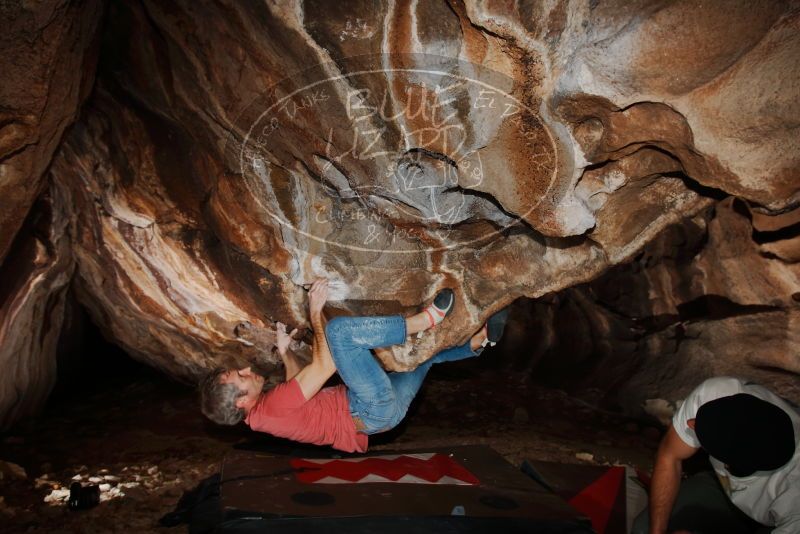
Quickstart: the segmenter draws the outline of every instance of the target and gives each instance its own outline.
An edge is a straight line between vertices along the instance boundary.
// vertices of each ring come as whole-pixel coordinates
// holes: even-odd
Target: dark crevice
[[[529,226],[527,222],[518,215],[512,213],[506,210],[502,204],[491,194],[483,191],[459,187],[452,188],[466,195],[480,198],[492,204],[496,210],[507,217],[518,221],[522,224]]]
[[[48,192],[38,196],[31,206],[14,238],[11,243],[5,261],[0,264],[0,309],[10,306],[10,302],[18,296],[24,285],[28,283],[35,272],[43,272],[54,262],[57,254],[50,236],[53,220],[52,207],[48,199]],[[37,244],[44,246],[48,252],[41,265],[37,265]]]
[[[778,375],[781,375],[795,379],[797,378],[799,373],[793,371],[778,367],[773,366],[754,363],[749,363],[753,368],[762,371],[764,371]]]
[[[800,222],[788,226],[777,230],[767,231],[762,231],[754,230],[752,236],[753,240],[758,244],[763,244],[778,241],[792,239],[800,236]]]
[[[451,158],[446,155],[439,152],[433,151],[420,147],[416,147],[410,149],[405,152],[404,156],[408,156],[414,154],[418,154],[430,157],[430,158],[447,163],[456,169],[458,167],[457,163]]]
[[[754,305],[737,303],[724,296],[718,295],[703,295],[692,300],[676,305],[677,313],[668,313],[646,316],[632,316],[617,308],[610,302],[595,294],[594,285],[583,286],[584,290],[590,293],[592,302],[617,320],[627,324],[634,332],[634,337],[640,339],[665,330],[673,326],[692,322],[722,320],[727,318],[778,311],[783,308],[767,305]],[[682,332],[676,331],[676,338],[681,336]],[[645,252],[636,257],[641,260]],[[625,299],[630,297],[620,296]]]
[[[581,180],[587,171],[592,171],[600,169],[605,166],[618,160],[609,159],[599,162],[590,164],[583,168],[583,173],[582,171]]]
[[[732,317],[769,312],[781,309],[775,306],[763,305],[750,305],[737,303],[723,296],[717,295],[704,295],[691,301],[677,305],[681,321],[712,320],[718,320]]]
[[[788,258],[783,257],[771,252],[760,252],[759,255],[764,258],[768,260],[773,260],[781,262],[787,265],[792,265],[798,263],[794,259]]]
[[[628,153],[617,159],[610,159],[610,161],[617,161],[623,159],[643,150],[648,149],[661,153],[682,166],[681,159],[671,152],[658,145],[644,141],[640,142],[634,142],[619,148],[614,152],[618,153],[625,148],[639,144],[640,146],[634,152]]]
[[[718,201],[722,201],[730,196],[728,193],[720,189],[712,187],[702,184],[694,178],[682,171],[672,171],[657,174],[661,176],[671,178],[677,178],[683,181],[688,189],[703,197],[710,198]],[[650,149],[665,155],[675,161],[683,167],[680,159],[666,149],[654,144],[650,144],[645,142],[632,153],[626,154],[622,157],[618,158],[610,158],[604,161],[592,164],[584,168],[583,176],[586,171],[590,171],[602,168],[610,163],[620,160],[644,149]],[[636,143],[633,143],[614,151],[618,153],[621,150]]]
[[[339,196],[337,188],[333,185],[325,178],[317,173],[311,166],[301,159],[295,160],[305,169],[309,177],[320,185],[323,190],[323,193],[329,197],[334,199],[345,200],[349,199],[343,199]],[[361,200],[360,194],[355,197]],[[340,169],[336,167],[338,171]]]
[[[674,172],[663,173],[662,176],[682,179],[689,189],[701,196],[719,201],[726,199],[730,196],[728,193],[720,189],[704,185],[685,173],[677,171],[672,171]]]
[[[718,201],[724,200],[730,196],[728,193],[720,189],[704,185],[684,172],[685,171],[669,171],[671,172],[657,173],[660,176],[671,178],[677,178],[681,180],[686,184],[687,188],[701,196],[714,199]],[[659,146],[654,144],[642,143],[640,147],[636,150],[619,158],[612,158],[599,162],[591,164],[585,167],[581,177],[588,171],[600,169],[609,164],[623,159],[645,149],[649,149],[663,154],[682,166],[680,159],[670,152]],[[635,142],[614,152],[618,152],[628,146],[632,146]]]
[[[650,335],[656,332],[662,331],[674,325],[691,322],[720,320],[735,317],[776,311],[782,308],[766,305],[755,305],[739,304],[721,295],[704,295],[687,302],[677,305],[678,314],[662,314],[637,318],[630,318],[634,323],[645,331],[645,335]],[[676,337],[681,335],[676,332]],[[602,301],[597,303],[603,305]]]
[[[743,217],[752,222],[752,215],[745,201],[737,197],[733,197],[731,204],[731,208],[733,212]]]
[[[31,142],[26,142],[15,148],[5,153],[0,158],[0,163],[5,162],[3,161],[9,160],[13,157],[23,152],[29,147],[37,143],[33,141],[29,141]],[[4,128],[0,125],[0,129]],[[44,176],[47,173],[43,173]]]

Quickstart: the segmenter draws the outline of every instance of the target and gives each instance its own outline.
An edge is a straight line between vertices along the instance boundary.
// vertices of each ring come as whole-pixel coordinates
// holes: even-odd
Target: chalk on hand
[[[340,279],[328,279],[328,301],[340,301],[345,300],[349,292],[348,287],[344,280]],[[309,291],[313,282],[302,283],[302,287],[305,291]]]

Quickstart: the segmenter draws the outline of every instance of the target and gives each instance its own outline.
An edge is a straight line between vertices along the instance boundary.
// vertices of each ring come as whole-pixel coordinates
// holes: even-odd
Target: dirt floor
[[[219,470],[221,458],[237,444],[275,438],[253,433],[243,426],[235,428],[215,427],[200,415],[195,391],[146,369],[99,383],[90,394],[85,388],[57,395],[43,416],[24,423],[0,437],[0,464],[6,463],[0,479],[0,523],[2,532],[185,532],[186,527],[159,528],[159,518],[173,510],[184,492]],[[520,380],[518,376],[461,362],[434,369],[402,426],[371,440],[371,450],[394,450],[470,444],[489,444],[516,467],[526,458],[572,463],[627,464],[649,469],[661,431],[656,423],[636,421],[599,410],[559,390],[544,388]],[[72,511],[57,496],[65,494],[75,476],[85,483],[107,484],[104,498],[113,497],[88,510]],[[7,462],[23,467],[26,473],[16,472]]]

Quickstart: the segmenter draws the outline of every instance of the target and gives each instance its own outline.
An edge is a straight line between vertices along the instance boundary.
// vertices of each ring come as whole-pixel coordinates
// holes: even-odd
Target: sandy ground
[[[206,421],[198,412],[196,392],[147,370],[128,380],[118,380],[81,397],[60,395],[42,417],[26,422],[0,438],[0,460],[17,464],[25,469],[25,478],[6,472],[0,480],[0,522],[3,532],[186,532],[185,526],[168,529],[158,526],[159,518],[173,510],[183,492],[219,470],[221,459],[234,445],[249,441],[268,439],[245,428],[219,428]],[[406,449],[471,444],[489,444],[517,467],[525,458],[574,463],[621,463],[649,469],[660,432],[656,424],[632,420],[597,409],[558,390],[540,387],[520,380],[518,376],[497,371],[487,371],[466,362],[435,368],[401,427],[372,440],[371,450]],[[89,510],[71,511],[60,501],[45,503],[45,498],[55,490],[67,488],[75,476],[106,485],[112,498]]]

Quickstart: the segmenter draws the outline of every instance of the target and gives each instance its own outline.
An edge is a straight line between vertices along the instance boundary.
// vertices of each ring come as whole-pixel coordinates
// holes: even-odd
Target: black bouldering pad
[[[319,458],[306,458],[236,450],[228,455],[223,464],[221,486],[222,504],[225,517],[221,530],[225,532],[250,532],[262,530],[272,532],[398,532],[502,532],[589,533],[588,521],[563,500],[516,469],[491,448],[484,446],[466,446],[423,451],[381,452],[358,456]]]

